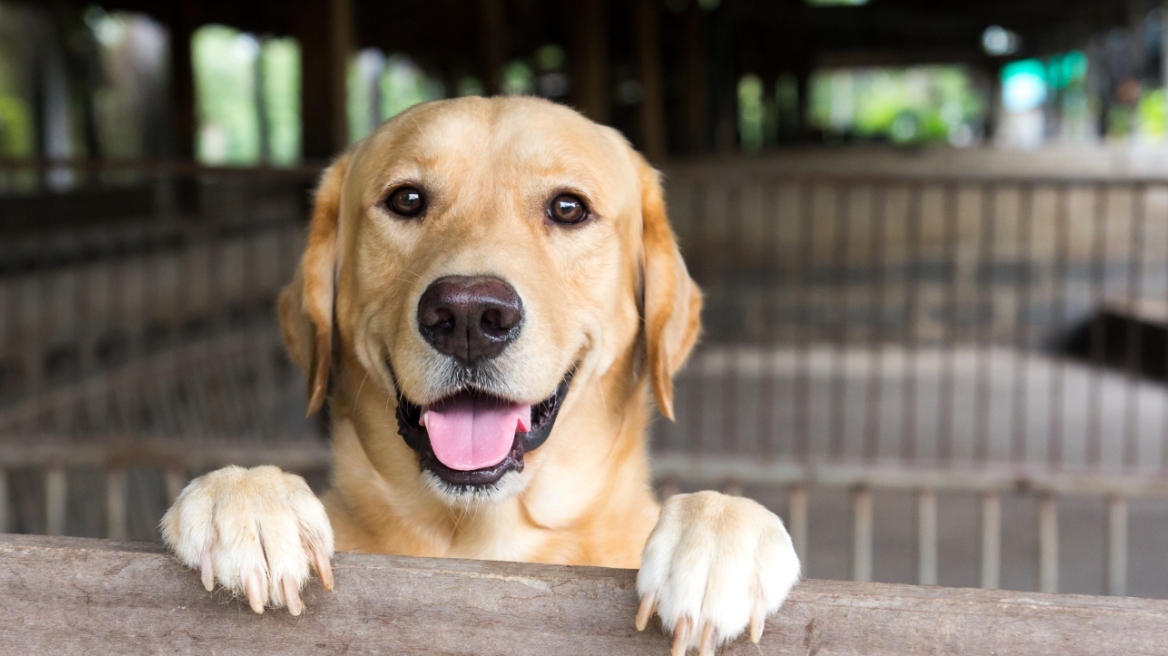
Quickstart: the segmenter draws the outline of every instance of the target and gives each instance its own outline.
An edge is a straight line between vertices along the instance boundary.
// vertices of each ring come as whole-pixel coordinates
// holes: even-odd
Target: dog
[[[673,378],[698,339],[701,293],[688,273],[667,218],[659,174],[616,131],[540,98],[467,98],[424,103],[399,114],[333,162],[320,181],[302,260],[278,302],[283,335],[290,356],[307,375],[309,414],[329,403],[334,464],[332,489],[319,501],[301,478],[272,467],[227,467],[195,479],[183,490],[161,523],[163,539],[185,565],[201,571],[202,582],[246,597],[253,611],[285,607],[295,616],[304,610],[299,592],[313,570],[331,591],[333,549],[356,552],[639,568],[637,627],[642,630],[655,612],[673,639],[674,655],[697,649],[705,656],[748,629],[757,643],[767,616],[776,613],[799,578],[800,564],[782,520],[752,500],[710,492],[675,495],[659,506],[651,489],[647,437],[654,405],[672,420]]]

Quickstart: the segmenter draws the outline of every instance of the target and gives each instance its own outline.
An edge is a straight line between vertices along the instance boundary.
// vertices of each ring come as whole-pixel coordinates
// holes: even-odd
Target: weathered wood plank
[[[335,559],[337,590],[328,594],[315,584],[306,591],[307,611],[300,619],[275,610],[255,617],[241,601],[202,590],[195,572],[185,570],[155,545],[82,539],[0,535],[0,654],[299,654],[327,653],[664,655],[669,649],[656,623],[642,635],[633,628],[636,600],[633,571],[592,568],[343,554]],[[864,654],[868,656],[918,654],[1138,655],[1163,653],[1168,632],[1168,602],[1123,598],[1068,596],[809,580],[798,586],[781,614],[769,622],[761,647],[761,654]],[[740,640],[722,654],[760,654],[750,643]]]

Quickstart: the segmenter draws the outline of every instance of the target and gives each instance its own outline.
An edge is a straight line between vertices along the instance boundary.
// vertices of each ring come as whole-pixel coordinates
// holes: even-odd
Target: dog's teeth
[[[427,418],[430,412],[426,412],[421,415],[421,416],[419,420],[419,425],[423,427],[427,425]]]

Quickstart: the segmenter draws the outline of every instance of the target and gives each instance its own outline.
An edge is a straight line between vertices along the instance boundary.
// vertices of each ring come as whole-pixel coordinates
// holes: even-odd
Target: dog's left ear
[[[682,365],[693,348],[699,334],[702,297],[699,289],[689,275],[667,216],[659,174],[638,153],[636,157],[640,175],[643,234],[643,313],[650,379],[659,410],[669,419],[673,420],[673,376]]]
[[[333,162],[323,175],[315,196],[313,213],[304,253],[291,283],[284,288],[279,297],[279,311],[285,344],[292,358],[308,378],[308,415],[313,414],[321,408],[328,390],[329,373],[332,359],[332,345],[341,190],[349,162],[348,154]]]

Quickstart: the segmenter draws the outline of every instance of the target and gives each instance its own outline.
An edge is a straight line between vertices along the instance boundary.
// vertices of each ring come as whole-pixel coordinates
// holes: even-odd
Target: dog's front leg
[[[751,640],[759,642],[766,617],[777,612],[800,576],[800,564],[782,520],[755,501],[714,492],[675,495],[665,503],[658,522],[646,543],[636,584],[642,602],[636,619],[638,629],[643,629],[654,612],[660,616],[665,630],[674,633],[673,656],[682,656],[691,648],[700,649],[701,656],[712,656],[718,646],[739,636],[749,623]]]
[[[304,610],[299,591],[315,567],[326,589],[333,589],[333,579],[329,560],[334,550],[333,532],[324,508],[303,479],[270,466],[247,469],[232,466],[220,469],[193,480],[181,493],[163,518],[161,527],[164,541],[188,567],[201,570],[202,582],[208,591],[212,590],[216,581],[231,592],[245,595],[255,613],[262,613],[265,607],[287,607],[294,616]]]

